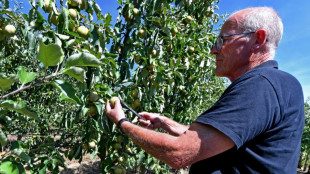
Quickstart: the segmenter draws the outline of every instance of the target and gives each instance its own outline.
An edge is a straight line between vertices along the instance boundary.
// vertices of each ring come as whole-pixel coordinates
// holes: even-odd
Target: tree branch
[[[121,62],[124,56],[125,50],[125,45],[129,37],[129,35],[132,29],[127,29],[126,34],[125,32],[124,42],[123,40],[124,47],[121,47],[121,52],[118,59],[118,63],[122,63]]]
[[[40,79],[32,84],[26,86],[18,89],[7,94],[2,96],[0,96],[0,99],[3,99],[8,97],[12,95],[27,89],[35,86],[42,83],[43,81],[54,77],[58,75],[58,73],[54,73],[52,74],[47,76],[42,78],[43,79]]]

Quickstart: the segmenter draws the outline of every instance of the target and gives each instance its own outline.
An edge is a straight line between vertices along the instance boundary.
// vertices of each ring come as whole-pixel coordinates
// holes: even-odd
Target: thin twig
[[[23,25],[25,24],[21,21],[20,21],[9,14],[7,13],[3,13],[6,15],[13,20],[14,20],[18,23],[22,25]]]

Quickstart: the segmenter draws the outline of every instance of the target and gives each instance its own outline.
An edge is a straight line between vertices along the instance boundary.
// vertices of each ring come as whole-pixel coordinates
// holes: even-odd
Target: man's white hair
[[[269,7],[259,7],[255,8],[251,8],[251,11],[245,14],[243,20],[239,25],[240,29],[244,30],[244,32],[254,31],[254,32],[260,29],[263,29],[267,31],[267,41],[266,45],[268,50],[272,57],[273,58],[275,54],[276,50],[281,39],[283,34],[283,25],[282,21],[277,12],[273,9]]]

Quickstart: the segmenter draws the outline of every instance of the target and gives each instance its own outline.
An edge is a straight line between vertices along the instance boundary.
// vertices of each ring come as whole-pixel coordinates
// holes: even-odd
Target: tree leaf
[[[2,147],[5,147],[7,144],[7,138],[5,134],[4,133],[0,127],[0,142]]]
[[[27,72],[25,68],[26,67],[18,67],[19,70],[17,76],[18,74],[18,77],[22,84],[24,84],[28,83],[32,81],[37,77],[37,73],[31,72]]]
[[[72,86],[72,85],[62,80],[55,80],[52,84],[59,89],[62,93],[62,96],[61,94],[60,99],[69,101],[75,103],[81,103],[79,98],[76,95],[76,91]]]
[[[184,78],[182,74],[183,73],[181,73],[177,71],[175,71],[174,74],[179,77],[180,81],[181,79],[182,84],[184,84]]]
[[[42,42],[40,42],[39,47],[39,52],[37,56],[38,59],[43,63],[45,67],[52,66],[54,66],[63,61],[64,55],[62,48],[59,45],[55,44],[50,44],[46,45]]]
[[[110,25],[111,20],[112,22],[112,17],[110,13],[107,13],[105,16],[105,22],[104,20],[105,27],[111,26]]]
[[[118,55],[111,53],[105,53],[103,54],[107,57],[111,57],[114,58],[118,57]]]
[[[21,159],[28,163],[32,160],[31,159],[30,156],[25,153],[23,149],[19,148],[17,148],[13,150],[12,153]]]
[[[4,76],[6,75],[0,74],[0,87],[2,90],[2,92],[4,92],[8,90],[8,88],[9,90],[11,86],[16,80],[16,76],[14,75],[9,75],[8,77]]]
[[[19,174],[19,168],[17,168],[16,164],[10,161],[5,161],[1,163],[0,166],[1,173],[17,174]]]
[[[79,81],[81,82],[85,82],[86,77],[86,73],[84,69],[79,67],[70,67],[65,69],[61,72],[64,73],[73,77]]]
[[[36,39],[35,34],[36,36],[37,32],[33,33],[32,31],[27,31],[28,33],[26,34],[28,34],[29,48],[30,49],[32,49],[30,50],[34,49],[36,44],[35,43]]]
[[[56,35],[62,40],[66,40],[70,39],[70,36],[65,35],[56,33],[54,34]]]
[[[21,102],[18,102],[10,100],[5,100],[7,101],[3,101],[0,105],[0,107],[6,108],[7,109],[12,110],[25,115],[36,120],[39,120],[39,118],[36,113],[29,110],[25,103]]]
[[[78,53],[73,55],[68,58],[66,63],[66,67],[77,66],[91,66],[96,67],[103,64],[102,63],[102,62],[96,58],[93,54],[84,52],[82,53]]]
[[[59,21],[57,29],[58,33],[62,33],[65,29],[67,31],[69,28],[69,12],[67,8],[63,7],[62,8],[62,13],[60,14],[58,20],[59,18]]]

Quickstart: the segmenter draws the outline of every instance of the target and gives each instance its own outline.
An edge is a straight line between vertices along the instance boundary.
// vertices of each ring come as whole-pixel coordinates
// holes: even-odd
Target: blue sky
[[[234,12],[248,7],[265,6],[271,7],[275,9],[279,14],[282,19],[284,26],[284,33],[276,54],[275,60],[277,60],[279,64],[279,69],[283,70],[295,76],[300,82],[303,88],[305,99],[310,96],[310,56],[308,56],[308,52],[310,49],[310,2],[309,0],[289,0],[285,1],[281,0],[221,0],[219,4],[218,3],[219,9],[215,13],[223,14],[227,13],[230,14]],[[114,23],[118,14],[117,9],[118,5],[117,0],[96,0],[96,1],[102,9],[102,13],[105,14],[109,12],[112,15]],[[29,7],[29,0],[20,0],[20,2],[24,2],[25,8]]]

